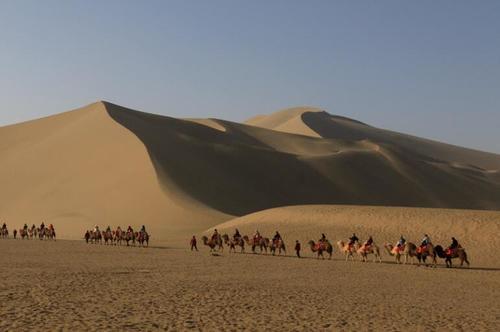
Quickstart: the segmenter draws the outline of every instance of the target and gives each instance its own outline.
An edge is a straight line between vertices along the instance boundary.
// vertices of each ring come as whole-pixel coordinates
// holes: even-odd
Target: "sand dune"
[[[272,209],[255,213],[214,226],[223,233],[233,234],[236,227],[244,234],[253,235],[257,229],[265,236],[271,237],[278,229],[291,250],[295,240],[299,240],[304,246],[311,239],[317,241],[324,232],[331,241],[346,240],[354,231],[363,241],[372,235],[377,244],[382,247],[384,243],[396,243],[402,233],[408,241],[415,243],[419,242],[425,233],[429,234],[434,244],[449,245],[451,236],[455,236],[467,251],[473,266],[495,267],[500,269],[500,257],[496,249],[500,247],[500,240],[497,236],[500,232],[500,211],[485,211],[415,208],[387,207],[314,205],[310,206],[295,206]],[[385,252],[384,259],[393,260]],[[337,254],[338,259],[342,256]]]
[[[319,109],[297,108],[254,119],[249,125],[214,119],[178,119],[135,111],[106,102],[99,102],[77,110],[30,122],[0,128],[0,217],[17,227],[44,220],[58,225],[60,235],[75,238],[85,229],[95,225],[149,225],[158,240],[168,240],[175,236],[205,229],[232,218],[275,207],[305,204],[336,204],[486,209],[500,209],[500,156],[451,146],[376,129],[354,120],[333,116]]]
[[[274,130],[316,137],[358,141],[367,140],[377,143],[389,144],[408,153],[417,154],[435,159],[439,161],[458,163],[468,165],[472,165],[486,169],[500,170],[500,155],[469,149],[382,129],[373,127],[359,121],[340,116],[333,115],[315,108],[302,107],[283,110],[266,116],[263,115],[256,119],[247,120],[248,124]],[[294,125],[289,125],[291,121]]]
[[[163,234],[163,238],[167,238],[174,232],[198,229],[208,223],[223,220],[229,217],[181,195],[169,195],[159,187],[156,173],[144,145],[125,128],[116,123],[108,114],[104,103],[96,103],[81,109],[51,117],[0,129],[0,175],[2,186],[0,193],[0,203],[1,219],[20,228],[23,223],[54,223],[58,229],[59,236],[70,238],[82,237],[84,230],[92,227],[96,224],[102,225],[149,225],[153,234]]]

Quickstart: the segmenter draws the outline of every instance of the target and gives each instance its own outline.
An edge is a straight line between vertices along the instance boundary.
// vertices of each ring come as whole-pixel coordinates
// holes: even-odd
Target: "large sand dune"
[[[249,125],[214,119],[178,119],[139,112],[105,102],[99,102],[77,110],[38,120],[0,128],[0,218],[19,227],[25,222],[38,224],[41,220],[58,225],[59,234],[65,237],[80,237],[82,231],[96,224],[118,226],[147,224],[158,240],[205,229],[231,218],[275,207],[303,204],[338,204],[483,209],[500,209],[500,156],[456,147],[377,129],[356,121],[331,115],[318,109],[298,108],[258,118]]]

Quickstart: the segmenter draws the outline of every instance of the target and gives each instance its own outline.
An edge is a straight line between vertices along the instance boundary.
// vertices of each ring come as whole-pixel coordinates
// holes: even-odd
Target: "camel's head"
[[[206,236],[202,236],[202,240],[203,242],[207,242],[208,241],[208,237]]]
[[[308,245],[313,246],[315,245],[315,241],[313,240],[309,240],[308,243]]]

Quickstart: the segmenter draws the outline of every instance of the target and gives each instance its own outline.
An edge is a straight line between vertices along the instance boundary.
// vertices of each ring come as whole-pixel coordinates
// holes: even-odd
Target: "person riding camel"
[[[140,232],[144,234],[146,234],[146,230],[145,225],[142,225]]]
[[[277,230],[273,238],[273,243],[276,243],[282,239],[280,234]]]
[[[2,230],[5,230],[7,227],[6,223],[4,222],[2,226]]]
[[[127,229],[127,232],[133,233],[133,230],[131,226],[129,225]]]
[[[100,232],[99,227],[98,225],[95,225],[94,229],[94,233],[99,233]]]
[[[400,238],[397,243],[397,248],[400,248],[404,246],[406,242],[406,240],[403,236],[402,234],[400,237]]]
[[[452,237],[452,242],[448,248],[447,247],[447,252],[448,250],[449,254],[453,254],[456,249],[459,248],[459,244],[457,240],[455,239],[457,238]]]
[[[27,231],[28,227],[29,226],[25,223],[23,227],[23,230],[26,231]]]
[[[374,242],[372,236],[370,236],[368,240],[363,244],[363,247],[366,251],[369,247],[370,249],[370,247],[373,243]]]
[[[218,229],[214,229],[214,234],[213,232],[211,239],[213,240],[211,241],[216,241],[218,239],[219,235],[218,231],[216,230]]]
[[[424,248],[431,243],[430,237],[426,234],[424,234],[424,237],[421,242],[421,247]]]
[[[260,241],[261,237],[260,233],[257,229],[253,237],[254,241],[256,242]]]
[[[329,242],[328,241],[325,234],[323,232],[321,236],[321,238],[317,241],[322,244]]]
[[[353,234],[349,239],[348,245],[349,249],[353,247],[355,243],[358,243],[359,245],[359,239],[354,232]]]
[[[236,228],[235,233],[233,236],[233,240],[235,241],[239,241],[241,238],[241,237],[240,233],[238,229],[237,230]]]
[[[34,223],[31,227],[31,230],[35,230],[36,228],[35,224]]]
[[[49,224],[49,229],[50,231],[54,231],[54,227],[53,224]]]
[[[111,232],[111,227],[108,225],[106,229],[107,234],[109,232]]]
[[[40,230],[43,231],[45,229],[45,225],[43,221],[40,226]]]

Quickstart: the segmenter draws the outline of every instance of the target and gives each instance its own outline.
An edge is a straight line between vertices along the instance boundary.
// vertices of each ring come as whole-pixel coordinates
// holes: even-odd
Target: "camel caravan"
[[[14,239],[17,239],[18,237],[23,240],[39,239],[42,240],[56,240],[56,234],[54,226],[51,223],[47,228],[43,222],[40,226],[41,227],[37,227],[33,224],[30,228],[26,223],[20,230],[14,229],[12,233]],[[0,230],[0,238],[5,239],[9,239],[9,232],[6,223],[3,223],[2,227]]]
[[[394,257],[396,264],[423,264],[433,267],[437,267],[437,258],[444,259],[447,267],[452,267],[452,260],[458,258],[461,267],[465,263],[470,265],[466,251],[453,236],[451,245],[445,248],[440,245],[433,246],[427,233],[419,245],[406,241],[402,235],[395,244],[385,243],[382,249],[376,244],[371,236],[363,242],[354,234],[346,241],[341,240],[337,242],[338,251],[346,260],[366,262],[371,258],[375,262],[382,263],[382,252],[384,248],[388,255]],[[203,244],[209,247],[211,252],[224,252],[224,246],[229,247],[230,254],[236,252],[245,253],[245,246],[251,247],[251,253],[286,255],[286,245],[278,231],[272,239],[263,236],[257,231],[251,238],[247,235],[242,236],[237,228],[232,238],[227,234],[222,235],[215,229],[211,237],[202,236]],[[323,235],[317,242],[313,240],[307,241],[312,254],[318,259],[332,258],[334,250],[332,243]],[[297,239],[295,249],[300,258],[300,244]]]
[[[144,224],[139,232],[134,231],[130,225],[126,231],[122,230],[119,225],[116,230],[112,230],[109,225],[105,231],[101,231],[97,225],[93,230],[87,230],[84,235],[84,238],[87,244],[121,245],[132,246],[136,246],[137,244],[141,247],[149,247],[149,240],[150,236],[146,231]]]
[[[245,245],[251,248],[252,253],[257,253],[257,248],[260,253],[270,253],[273,255],[279,255],[283,254],[286,255],[286,245],[278,231],[272,239],[261,236],[258,230],[255,235],[251,238],[246,235],[242,237],[237,229],[232,239],[227,234],[221,235],[216,229],[210,239],[206,236],[202,237],[203,244],[209,247],[211,252],[217,252],[215,251],[224,252],[224,244],[229,247],[229,252],[236,252],[236,247],[239,247],[240,253],[245,253]]]

